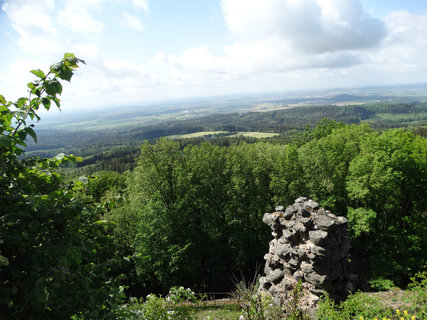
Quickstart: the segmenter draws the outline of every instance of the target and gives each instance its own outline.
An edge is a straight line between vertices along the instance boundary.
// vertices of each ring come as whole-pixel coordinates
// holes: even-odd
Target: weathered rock
[[[274,239],[269,243],[269,253],[264,256],[266,261],[265,272],[266,276],[260,278],[260,290],[267,291],[273,296],[273,301],[282,303],[289,298],[298,281],[302,279],[302,297],[300,297],[300,306],[304,308],[311,308],[315,307],[320,296],[327,292],[332,298],[345,296],[346,292],[355,288],[357,281],[353,275],[347,275],[347,260],[350,244],[346,236],[346,230],[348,221],[345,217],[336,216],[327,210],[320,208],[318,203],[305,197],[296,199],[294,204],[285,209],[281,206],[277,206],[274,213],[266,213],[262,220],[271,228]]]
[[[276,247],[276,251],[277,255],[283,259],[297,255],[297,251],[290,246],[291,245],[284,243],[286,244],[280,244]]]
[[[325,281],[326,279],[326,275],[320,275],[314,272],[309,272],[311,273],[304,274],[304,279],[308,282],[312,284],[317,288],[321,287]]]
[[[325,231],[321,230],[316,230],[312,231],[309,231],[309,238],[314,244],[318,245],[323,244],[327,242],[326,239],[328,235],[329,234]]]
[[[276,269],[271,272],[270,273],[267,277],[268,280],[274,284],[277,284],[283,279],[284,275],[281,269]]]
[[[276,206],[275,209],[276,212],[283,212],[284,207],[282,206]]]
[[[268,290],[271,286],[272,285],[270,281],[268,281],[266,277],[261,277],[259,281],[260,287],[261,289]]]
[[[313,271],[313,266],[305,261],[304,260],[301,264],[301,271],[304,273],[309,273]],[[268,265],[267,263],[266,265]]]
[[[332,218],[325,214],[326,215],[319,215],[314,218],[314,221],[317,226],[322,230],[328,230],[331,226],[335,224],[335,219]]]
[[[271,286],[268,290],[268,291],[273,297],[279,294],[280,292],[276,286],[275,285],[271,285]]]

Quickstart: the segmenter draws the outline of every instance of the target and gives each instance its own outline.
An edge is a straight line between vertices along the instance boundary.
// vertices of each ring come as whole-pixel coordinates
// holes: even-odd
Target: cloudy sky
[[[0,93],[11,99],[26,95],[26,83],[33,79],[28,70],[38,68],[45,69],[62,58],[64,52],[73,52],[88,64],[80,68],[70,84],[66,85],[63,95],[63,107],[81,108],[137,104],[152,101],[179,98],[292,90],[427,82],[427,0],[0,0]]]

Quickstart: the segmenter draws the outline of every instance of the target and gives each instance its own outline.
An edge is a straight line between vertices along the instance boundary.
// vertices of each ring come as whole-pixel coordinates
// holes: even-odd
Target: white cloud
[[[94,60],[100,57],[100,50],[98,46],[96,44],[92,43],[79,43],[75,45],[74,44],[72,52],[73,51],[77,57],[84,57],[84,59],[90,59]]]
[[[185,51],[181,55],[177,55],[171,54],[168,58],[169,63],[174,66],[187,69],[198,70],[208,72],[214,72],[223,69],[223,63],[221,58],[216,57],[210,53],[208,51],[206,47],[199,47],[195,48],[191,48]]]
[[[148,0],[132,0],[133,5],[139,8],[145,10],[143,11],[148,11],[149,9],[149,5]]]
[[[126,11],[124,12],[122,12],[122,18],[121,16],[120,26],[128,28],[133,29],[140,31],[142,31],[144,27],[141,19],[134,15],[132,15]]]
[[[288,43],[296,49],[310,53],[320,53],[332,51],[369,48],[380,44],[385,35],[385,28],[381,21],[369,17],[364,11],[358,0],[258,0],[222,0],[221,5],[227,26],[238,36],[248,40],[276,37]]]
[[[160,51],[156,53],[154,58],[149,60],[149,64],[155,66],[164,64],[166,60],[166,54],[164,52]]]
[[[281,76],[288,74],[308,76],[303,70],[311,70],[314,78],[334,75],[345,76],[356,70],[367,70],[372,69],[385,71],[398,70],[403,71],[413,69],[427,62],[418,62],[427,50],[427,40],[424,33],[427,28],[427,15],[413,15],[404,11],[393,12],[382,21],[368,17],[358,0],[222,0],[221,4],[226,24],[236,37],[236,41],[224,47],[223,53],[219,55],[212,54],[206,46],[190,48],[179,54],[169,55],[168,63],[172,66],[174,78],[196,83],[213,81],[248,78],[267,74]]]
[[[366,13],[358,0],[221,0],[222,13],[230,34],[224,37],[222,50],[218,50],[218,42],[211,46],[210,38],[203,43],[196,43],[180,51],[168,49],[167,43],[162,42],[162,49],[144,62],[139,50],[146,50],[139,45],[150,46],[149,31],[140,40],[132,39],[132,50],[122,47],[131,42],[122,34],[123,39],[116,39],[117,34],[127,31],[117,25],[139,31],[144,29],[143,21],[150,7],[147,0],[4,0],[2,8],[16,33],[11,35],[28,55],[18,58],[0,74],[1,87],[8,89],[9,84],[19,85],[21,96],[25,91],[25,84],[32,79],[28,71],[35,68],[48,68],[48,64],[61,58],[63,52],[73,52],[88,63],[78,72],[63,97],[64,104],[71,100],[80,105],[98,103],[142,100],[147,97],[181,96],[250,90],[254,88],[258,90],[291,86],[318,85],[349,83],[358,79],[374,80],[377,73],[388,79],[397,74],[408,79],[424,79],[427,71],[427,61],[424,57],[427,50],[427,15],[416,15],[402,10],[392,12],[381,20],[372,18]],[[125,53],[129,60],[121,57]]]
[[[74,105],[79,107],[103,104],[121,104],[141,101],[148,90],[159,85],[158,80],[147,69],[144,65],[130,62],[126,60],[105,58],[100,54],[95,61],[83,66],[76,73],[68,89],[64,91],[63,95],[64,101],[67,101],[67,105]]]
[[[68,1],[66,4],[65,9],[59,10],[58,15],[58,20],[62,25],[64,27],[83,34],[88,34],[92,33],[97,34],[101,33],[104,28],[104,23],[100,21],[95,19],[91,14],[89,9],[84,5],[78,5],[72,1]]]
[[[389,13],[384,19],[388,32],[388,34],[384,42],[383,46],[375,50],[369,52],[366,63],[374,70],[390,71],[402,73],[403,72],[425,72],[427,68],[427,62],[424,55],[427,51],[427,40],[426,36],[427,24],[427,15],[412,14],[406,11],[400,10]]]
[[[17,1],[5,1],[3,4],[2,9],[7,15],[11,22],[12,28],[19,34],[18,43],[23,50],[27,51],[44,52],[48,47],[50,51],[55,50],[55,43],[50,43],[49,39],[56,38],[58,35],[58,31],[54,24],[54,20],[52,18],[54,10],[54,0],[48,0],[33,1],[29,0],[19,0]]]

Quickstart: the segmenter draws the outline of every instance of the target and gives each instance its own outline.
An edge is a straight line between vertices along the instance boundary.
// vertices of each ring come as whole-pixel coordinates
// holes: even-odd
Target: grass
[[[229,136],[232,137],[242,136],[246,137],[263,138],[268,138],[276,136],[279,136],[279,133],[275,133],[257,132],[237,132],[236,134]]]
[[[340,305],[335,305],[332,301],[327,299],[320,308],[324,308],[316,319],[319,320],[381,320],[414,320],[426,319],[427,313],[426,306],[427,302],[426,297],[427,293],[424,286],[422,291],[404,290],[397,288],[393,288],[387,291],[372,293],[366,293],[358,292],[352,295],[344,302]],[[218,300],[200,301],[188,306],[193,310],[189,319],[198,320],[238,320],[241,315],[245,313],[242,307],[242,300],[239,304],[236,300],[228,300]],[[258,315],[250,318],[251,320],[274,319],[270,317],[264,318]],[[153,319],[151,318],[131,317],[126,319]],[[291,316],[286,318],[287,320],[300,318]],[[162,299],[156,299],[157,303]],[[138,305],[134,305],[139,310]],[[170,319],[179,319],[174,317]],[[183,305],[178,304],[178,307]]]
[[[166,138],[171,139],[177,139],[194,138],[201,137],[210,135],[223,134],[228,133],[225,131],[203,131],[201,132],[197,132],[188,134],[176,135],[171,135],[166,137]]]
[[[197,309],[195,315],[195,319],[200,320],[227,320],[238,319],[242,313],[237,303],[229,303],[226,301],[219,301],[214,304],[211,303],[209,304],[202,303]]]
[[[206,136],[211,135],[223,134],[227,134],[229,132],[225,131],[204,131],[200,132],[197,132],[188,134],[176,135],[167,136],[168,139],[177,139],[194,138]],[[279,136],[279,133],[257,132],[246,132],[240,131],[236,133],[228,135],[228,137],[236,137],[240,136],[258,138],[268,138],[276,136]]]
[[[397,123],[418,123],[427,120],[427,112],[421,112],[419,113],[396,114],[384,113],[378,113],[373,117],[369,119],[363,120],[363,122],[372,123],[378,121],[390,122]]]

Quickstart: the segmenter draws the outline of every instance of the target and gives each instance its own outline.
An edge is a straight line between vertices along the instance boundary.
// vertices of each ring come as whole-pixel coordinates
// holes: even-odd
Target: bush
[[[199,301],[195,294],[191,289],[182,287],[174,287],[170,289],[169,293],[165,298],[159,297],[153,294],[149,294],[144,301],[135,299],[131,299],[129,304],[124,307],[123,313],[126,317],[126,319],[155,320],[192,320],[195,312],[194,303],[195,305]]]
[[[392,280],[382,278],[378,278],[380,279],[371,280],[368,282],[372,289],[373,289],[376,291],[385,291],[390,290],[393,286],[394,288],[394,284]]]
[[[378,299],[366,295],[360,292],[349,295],[346,300],[337,305],[328,297],[324,297],[319,305],[316,315],[318,319],[348,320],[361,318],[368,319],[373,319],[381,315],[385,317],[390,317],[394,314],[391,309],[385,309],[382,304]]]
[[[427,264],[426,264],[423,271],[417,273],[411,278],[411,282],[408,286],[408,288],[413,294],[409,301],[413,307],[413,311],[419,316],[424,319],[427,318]]]

